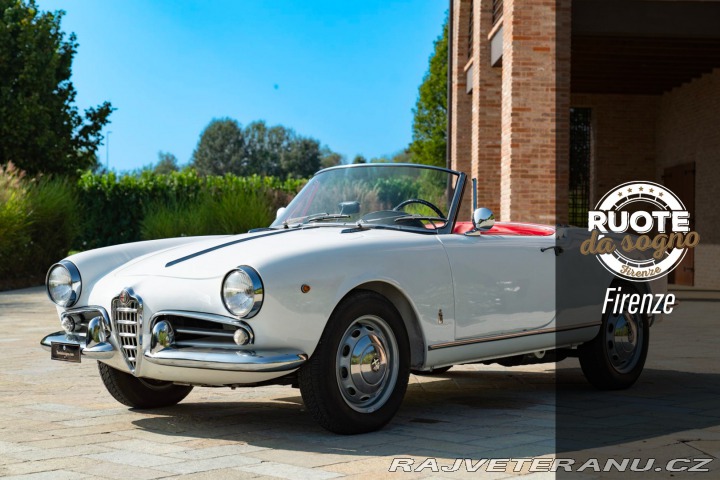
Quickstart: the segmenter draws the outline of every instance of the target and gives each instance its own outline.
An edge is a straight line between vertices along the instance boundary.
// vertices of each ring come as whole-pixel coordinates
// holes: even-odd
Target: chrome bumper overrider
[[[184,347],[182,348],[165,348],[154,353],[146,352],[142,356],[147,362],[159,365],[168,366],[240,372],[278,372],[292,370],[298,368],[307,360],[308,356],[304,352],[288,349],[263,350],[259,349],[247,350],[238,350],[215,348]],[[100,360],[109,359],[119,353],[115,347],[109,342],[104,342],[88,347],[85,335],[68,334],[64,332],[57,332],[42,338],[41,345],[45,350],[50,351],[52,343],[61,343],[79,345],[83,357]]]
[[[45,350],[50,351],[52,343],[61,343],[75,345],[79,345],[82,356],[92,359],[107,359],[112,358],[115,353],[113,345],[108,342],[104,342],[88,347],[85,335],[69,334],[62,331],[50,334],[41,340],[41,345]]]

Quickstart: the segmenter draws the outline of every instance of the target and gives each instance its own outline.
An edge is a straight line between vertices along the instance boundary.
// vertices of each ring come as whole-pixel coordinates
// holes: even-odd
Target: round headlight
[[[64,260],[52,266],[48,272],[46,280],[46,285],[48,296],[53,302],[62,307],[69,307],[75,304],[80,297],[81,289],[81,279],[80,274],[76,266],[68,261]]]
[[[224,304],[228,311],[239,317],[246,318],[250,318],[256,315],[259,311],[262,305],[264,291],[262,282],[257,272],[250,267],[245,266],[241,266],[227,274],[223,282],[222,291],[222,296]]]

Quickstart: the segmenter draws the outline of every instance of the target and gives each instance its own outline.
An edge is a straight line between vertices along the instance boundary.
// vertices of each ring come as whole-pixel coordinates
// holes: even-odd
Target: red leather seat
[[[555,230],[553,227],[544,225],[508,222],[496,222],[494,226],[489,230],[481,233],[484,235],[512,235],[535,236],[548,236],[554,234]],[[452,232],[455,234],[463,234],[473,229],[473,222],[456,222]]]
[[[463,234],[471,230],[472,230],[473,226],[472,222],[456,222],[456,223],[453,229],[453,233],[456,234]]]

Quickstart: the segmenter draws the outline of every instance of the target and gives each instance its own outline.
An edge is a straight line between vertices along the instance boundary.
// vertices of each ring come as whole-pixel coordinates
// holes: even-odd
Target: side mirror
[[[495,220],[493,212],[487,208],[479,208],[474,211],[472,219],[474,229],[466,234],[471,235],[478,235],[482,232],[488,231],[494,226]]]
[[[276,214],[276,219],[283,215],[286,210],[286,207],[281,207],[277,209]]]

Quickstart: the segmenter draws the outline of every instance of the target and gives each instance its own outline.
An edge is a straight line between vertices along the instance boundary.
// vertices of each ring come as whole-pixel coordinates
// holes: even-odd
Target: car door
[[[456,340],[475,338],[551,328],[555,318],[555,273],[554,236],[485,235],[472,236],[452,234],[440,236],[447,253],[452,271],[455,300]],[[550,250],[540,250],[550,246]]]

